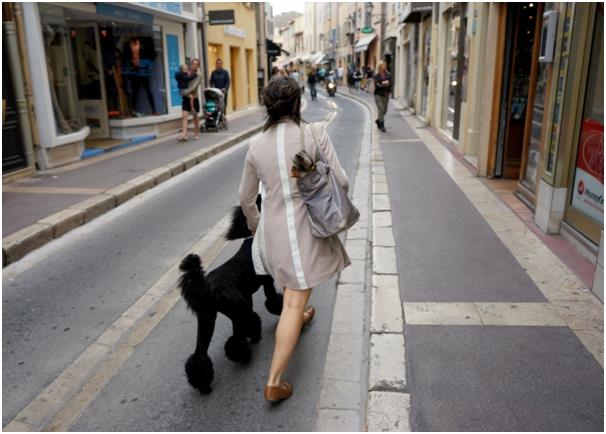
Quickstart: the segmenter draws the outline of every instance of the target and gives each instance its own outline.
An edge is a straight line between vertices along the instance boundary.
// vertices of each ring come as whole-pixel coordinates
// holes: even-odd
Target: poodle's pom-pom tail
[[[189,254],[184,258],[180,264],[179,269],[185,273],[198,272],[202,271],[202,267],[201,260],[199,256],[194,254]]]
[[[199,256],[194,254],[190,254],[182,260],[179,269],[184,272],[179,281],[179,286],[181,289],[181,293],[188,306],[193,312],[197,314],[202,311],[207,291],[207,284],[203,267]]]

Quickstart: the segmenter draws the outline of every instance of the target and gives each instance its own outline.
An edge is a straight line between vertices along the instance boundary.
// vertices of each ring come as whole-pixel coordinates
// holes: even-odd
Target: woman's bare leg
[[[267,385],[273,386],[277,386],[281,380],[281,376],[286,369],[290,360],[299,338],[301,330],[303,318],[303,313],[312,291],[311,289],[303,290],[296,290],[285,288],[284,291],[283,306],[276,331],[275,346]]]
[[[189,112],[187,111],[183,111],[182,116],[182,129],[181,138],[187,138],[188,136],[188,124]]]

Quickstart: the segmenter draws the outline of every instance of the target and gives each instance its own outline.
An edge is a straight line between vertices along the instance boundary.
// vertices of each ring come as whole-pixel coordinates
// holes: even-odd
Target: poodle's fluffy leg
[[[189,384],[204,394],[209,394],[212,390],[210,386],[214,375],[214,371],[212,361],[207,353],[208,348],[214,332],[217,313],[214,309],[207,308],[198,312],[196,316],[198,324],[196,348],[194,353],[188,359],[185,365],[185,370]]]
[[[239,363],[248,363],[252,357],[250,345],[246,337],[250,335],[251,319],[251,314],[256,315],[252,310],[252,308],[244,303],[237,305],[230,305],[228,309],[221,311],[232,321],[233,331],[233,335],[227,340],[224,348],[227,356],[230,360]],[[260,320],[259,322],[259,330],[260,328]]]
[[[263,277],[260,284],[263,286],[264,293],[266,297],[265,305],[267,310],[271,313],[275,315],[280,315],[282,310],[283,302],[283,295],[277,292],[275,288],[273,279],[269,276],[267,277]]]

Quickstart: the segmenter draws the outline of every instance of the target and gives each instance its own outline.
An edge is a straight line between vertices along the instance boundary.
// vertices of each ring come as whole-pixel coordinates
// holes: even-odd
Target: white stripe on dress
[[[286,208],[286,212],[288,232],[292,256],[297,279],[302,290],[308,288],[304,275],[297,235],[295,223],[294,211],[294,207],[291,193],[285,154],[285,123],[279,123],[277,133],[277,153],[282,187],[282,191]]]

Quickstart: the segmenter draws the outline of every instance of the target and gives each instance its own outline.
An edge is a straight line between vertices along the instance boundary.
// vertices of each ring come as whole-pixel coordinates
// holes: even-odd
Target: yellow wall
[[[229,71],[231,83],[228,98],[228,113],[257,103],[258,98],[256,73],[257,69],[257,56],[255,10],[251,3],[227,2],[225,3],[204,3],[205,11],[233,9],[235,13],[235,23],[230,26],[207,26],[209,75],[215,67],[215,59],[220,57],[223,61],[223,68]],[[245,32],[245,38],[225,33],[225,27],[232,27]],[[249,55],[247,60],[247,50],[251,50]]]

